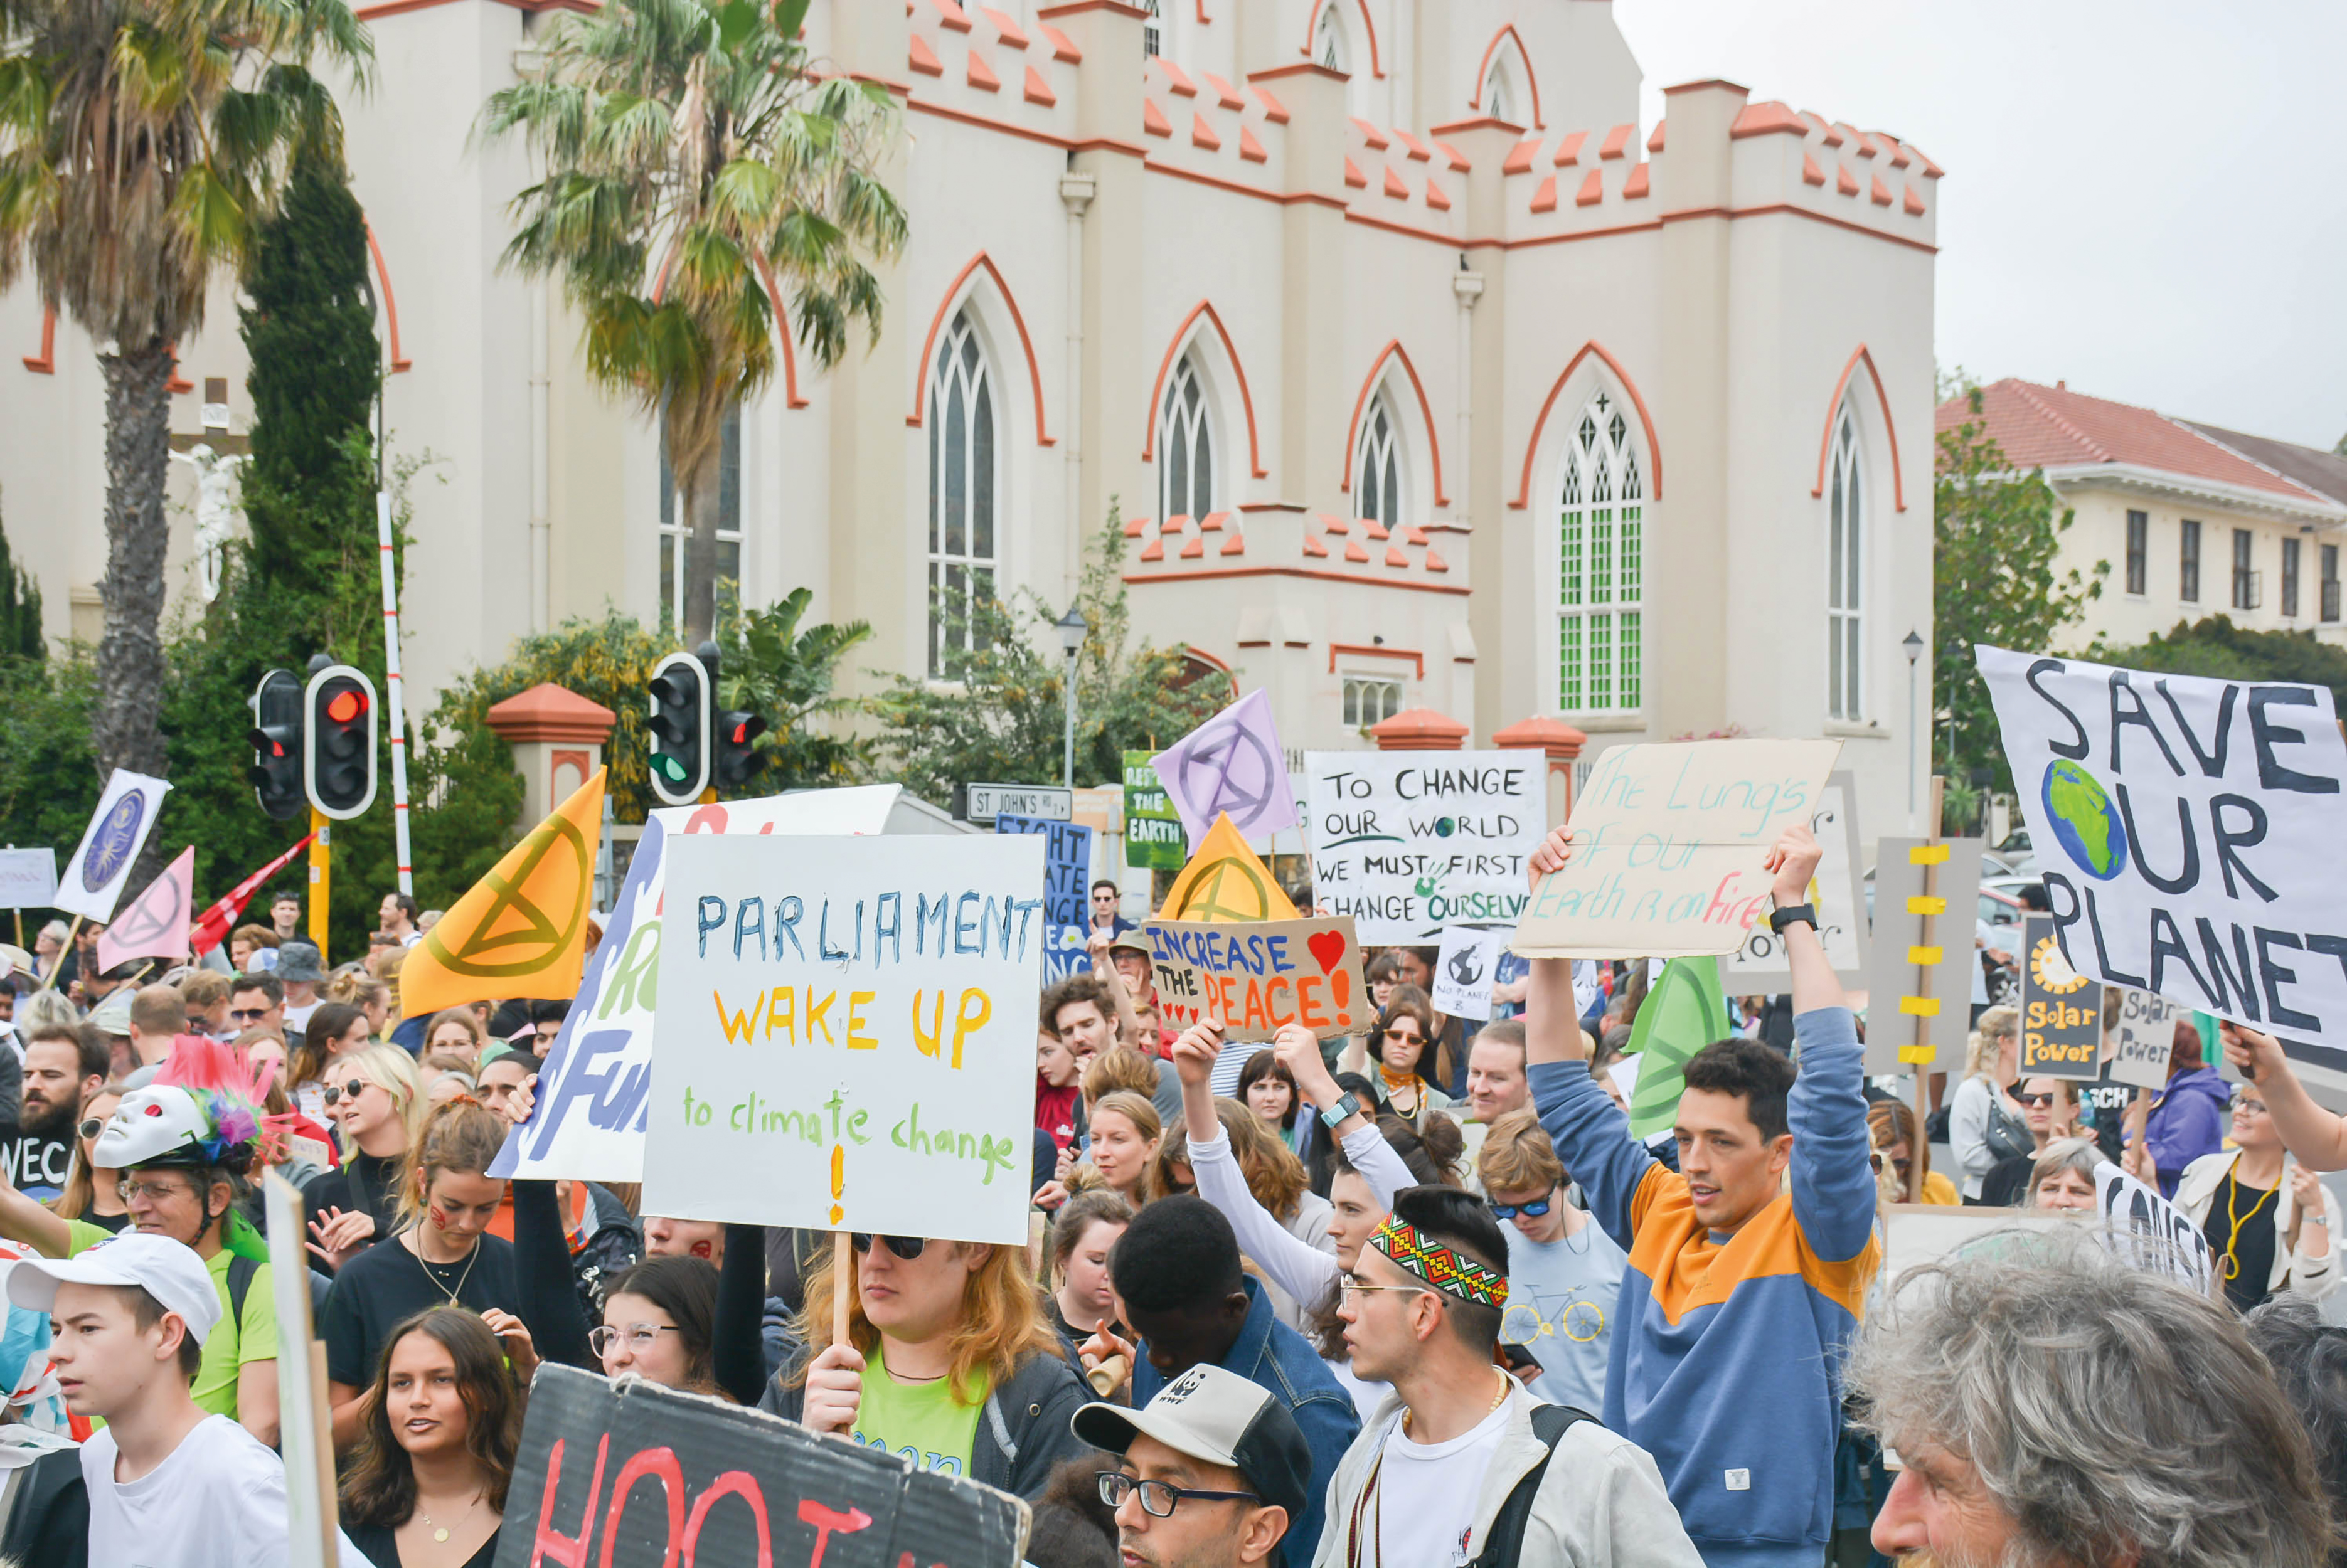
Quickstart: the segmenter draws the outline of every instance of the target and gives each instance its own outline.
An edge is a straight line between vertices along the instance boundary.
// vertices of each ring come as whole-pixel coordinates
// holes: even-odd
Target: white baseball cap
[[[1071,1418],[1074,1436],[1093,1447],[1122,1455],[1135,1435],[1145,1435],[1188,1457],[1237,1471],[1265,1501],[1286,1508],[1290,1522],[1299,1520],[1308,1505],[1313,1456],[1293,1416],[1266,1388],[1218,1366],[1200,1362],[1170,1381],[1140,1410],[1102,1402],[1084,1404]]]
[[[127,1230],[66,1260],[29,1258],[4,1264],[5,1296],[11,1304],[41,1312],[53,1312],[59,1285],[143,1287],[168,1312],[179,1316],[200,1346],[223,1316],[220,1298],[203,1259],[191,1247],[169,1237]]]

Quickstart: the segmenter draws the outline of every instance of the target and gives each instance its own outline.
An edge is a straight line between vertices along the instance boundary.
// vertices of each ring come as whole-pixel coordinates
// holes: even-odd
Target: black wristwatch
[[[1361,1105],[1357,1096],[1349,1091],[1341,1095],[1335,1102],[1318,1112],[1319,1117],[1325,1126],[1332,1132],[1346,1120],[1361,1111]]]
[[[1777,908],[1768,917],[1771,930],[1781,936],[1788,925],[1806,924],[1816,930],[1819,924],[1816,910],[1811,904],[1804,903]]]

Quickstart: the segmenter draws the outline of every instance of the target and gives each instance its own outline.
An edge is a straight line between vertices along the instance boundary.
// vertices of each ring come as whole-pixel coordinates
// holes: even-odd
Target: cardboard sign
[[[658,983],[667,846],[684,835],[878,835],[888,831],[902,792],[894,784],[812,790],[786,795],[655,810],[649,815],[598,948],[543,1068],[532,1117],[510,1135],[489,1172],[499,1177],[641,1182]]]
[[[1736,951],[1768,905],[1768,854],[1786,827],[1814,815],[1840,745],[1840,741],[1738,740],[1621,745],[1602,754],[1576,801],[1570,823],[1575,837],[1572,860],[1535,887],[1517,930],[1513,950],[1527,956],[1604,958],[1630,954],[1664,958],[1725,955]]]
[[[1961,1066],[1969,1031],[1971,978],[1981,959],[1975,946],[1982,843],[1977,839],[1884,838],[1878,844],[1873,933],[1870,957],[1864,1071],[1869,1075]]]
[[[2072,968],[2062,951],[2050,917],[2032,916],[2025,918],[2021,982],[2021,1075],[2093,1081],[2100,1077],[2103,988]]]
[[[1441,753],[1308,753],[1305,760],[1315,899],[1330,913],[1353,917],[1363,941],[1375,945],[1434,943],[1451,924],[1515,923],[1527,901],[1527,866],[1547,829],[1546,772],[1542,759],[1522,752],[1492,750]]]
[[[1193,842],[1201,841],[1218,817],[1226,816],[1243,836],[1260,837],[1296,825],[1296,804],[1288,784],[1284,749],[1277,733],[1267,692],[1260,687],[1218,712],[1151,761],[1161,784]]]
[[[1044,917],[1047,923],[1044,950],[1046,984],[1093,968],[1086,944],[1090,925],[1088,898],[1095,835],[1092,827],[1049,819],[1002,814],[994,818],[997,834],[1039,835],[1045,843]]]
[[[273,1170],[263,1177],[263,1204],[272,1275],[272,1300],[282,1339],[275,1372],[281,1419],[280,1446],[285,1467],[290,1568],[327,1568],[342,1560],[337,1522],[337,1495],[323,1342],[313,1338],[303,1200],[296,1189]]]
[[[2110,1076],[2116,1081],[2153,1090],[2163,1089],[2168,1078],[2177,1021],[2191,1020],[2193,1009],[2153,994],[2123,988],[2114,1038],[2114,1052],[2110,1064]]]
[[[895,1456],[715,1399],[681,1392],[628,1376],[615,1381],[548,1362],[535,1376],[495,1560],[496,1568],[532,1568],[542,1562],[597,1565],[600,1568],[673,1568],[676,1563],[819,1565],[825,1568],[1019,1568],[1032,1517],[1023,1500],[961,1477],[915,1470]]]
[[[1454,926],[1445,930],[1435,970],[1430,999],[1435,1009],[1448,1016],[1478,1020],[1490,1020],[1494,976],[1511,934],[1505,927]]]
[[[1823,853],[1807,897],[1819,914],[1819,935],[1828,958],[1845,986],[1862,989],[1867,983],[1866,962],[1870,948],[1853,774],[1842,769],[1829,775],[1809,823]],[[1791,977],[1781,939],[1764,919],[1749,927],[1743,945],[1721,961],[1722,980],[1730,995],[1777,994],[1790,990]]]
[[[158,818],[163,798],[172,785],[167,781],[116,768],[77,846],[69,858],[53,897],[53,907],[101,923],[111,918],[128,876]]]
[[[1045,942],[1042,843],[1034,835],[794,838],[683,835],[670,845],[643,1176],[645,1212],[702,1219],[1017,1245],[1026,1239],[1033,1100],[1034,1009]]]
[[[51,907],[57,886],[56,857],[54,848],[11,848],[0,850],[0,907],[20,909]]]
[[[2093,979],[2158,994],[2280,1037],[2305,1073],[2341,1081],[2337,1050],[2292,1042],[2347,1039],[2347,900],[2342,900],[2339,846],[2347,833],[2347,754],[2328,687],[2216,680],[2130,671],[1982,647],[1976,652],[2043,865],[2051,911],[2070,964]]]
[[[1186,858],[1186,838],[1178,815],[1162,785],[1147,752],[1127,751],[1122,753],[1124,842],[1124,857],[1127,867],[1177,870]]]
[[[2203,1294],[2214,1294],[2214,1275],[2209,1245],[2200,1226],[2157,1192],[2106,1160],[2096,1167],[2096,1211],[2104,1227],[2104,1244],[2131,1266],[2174,1277]]]
[[[1365,983],[1355,924],[1348,917],[1241,924],[1152,920],[1143,925],[1153,949],[1153,974],[1161,1014],[1171,1028],[1211,1019],[1223,1022],[1228,1041],[1270,1040],[1283,1025],[1299,1021],[1322,1039],[1366,1031],[1377,1017]]]

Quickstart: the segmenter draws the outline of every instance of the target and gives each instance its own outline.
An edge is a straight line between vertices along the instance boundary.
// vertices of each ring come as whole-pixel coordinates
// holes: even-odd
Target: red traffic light
[[[349,723],[360,718],[365,711],[365,698],[357,690],[346,689],[334,694],[327,702],[325,710],[327,718],[335,723]]]

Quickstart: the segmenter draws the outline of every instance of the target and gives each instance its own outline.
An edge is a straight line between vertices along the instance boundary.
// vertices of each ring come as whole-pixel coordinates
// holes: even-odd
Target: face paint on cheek
[[[444,1211],[436,1204],[429,1207],[429,1218],[435,1228],[444,1230],[447,1227],[448,1220]]]
[[[689,1250],[690,1255],[697,1258],[707,1259],[712,1256],[712,1249],[710,1244],[704,1240],[692,1243]]]

